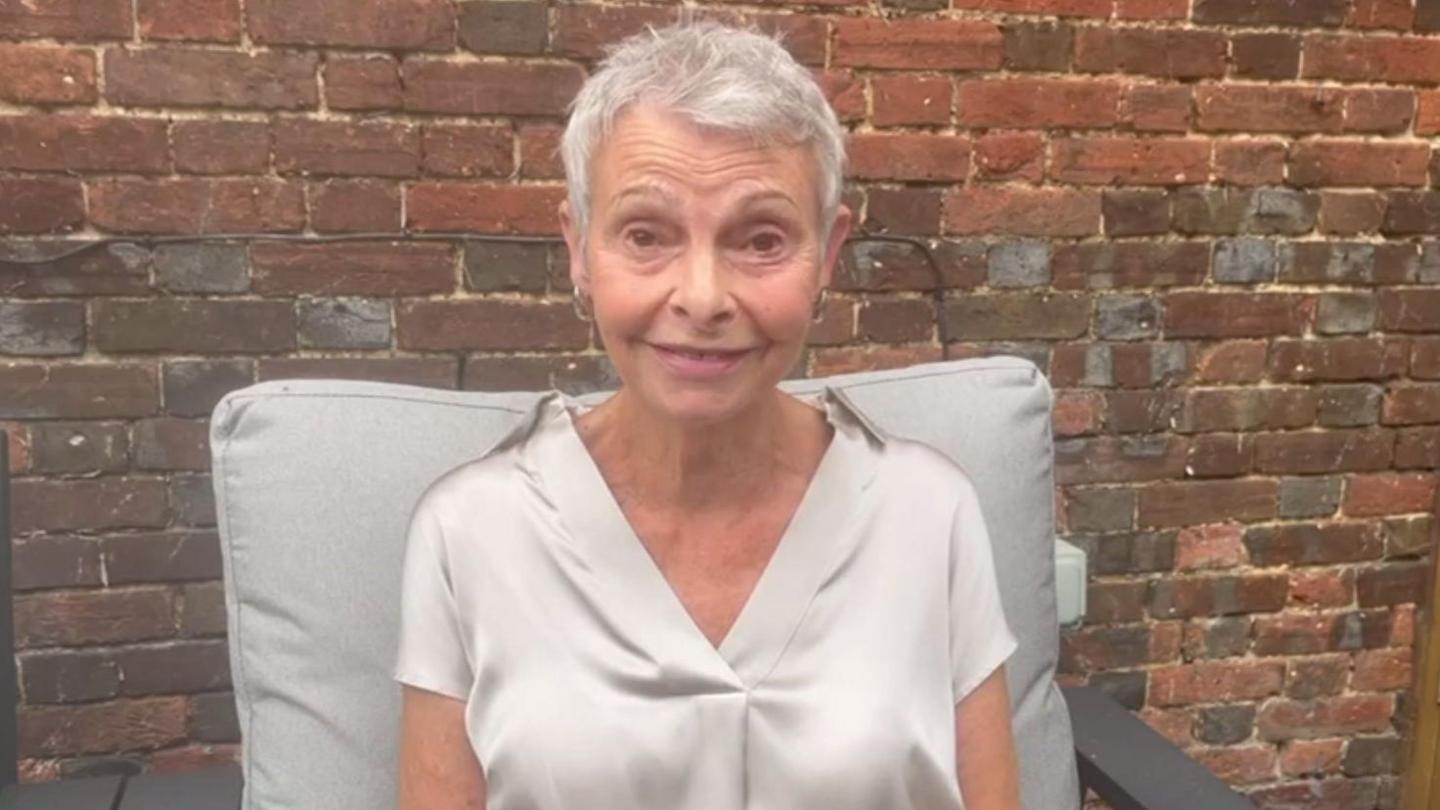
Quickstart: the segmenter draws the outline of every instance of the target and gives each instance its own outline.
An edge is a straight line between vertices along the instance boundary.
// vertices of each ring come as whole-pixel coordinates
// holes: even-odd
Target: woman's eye
[[[632,245],[639,248],[649,248],[658,245],[658,238],[654,232],[644,229],[631,229],[627,234],[627,238]]]
[[[766,254],[771,253],[779,249],[783,245],[783,240],[780,235],[772,232],[759,233],[750,239],[750,247],[759,253]]]

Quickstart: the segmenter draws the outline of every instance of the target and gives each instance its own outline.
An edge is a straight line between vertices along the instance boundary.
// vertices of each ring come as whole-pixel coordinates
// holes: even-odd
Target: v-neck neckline
[[[775,665],[827,574],[854,542],[858,532],[846,530],[846,519],[871,476],[879,437],[838,390],[827,386],[816,394],[796,397],[818,406],[834,430],[802,496],[762,570],[719,645],[710,641],[630,522],[576,428],[574,419],[590,407],[559,391],[549,392],[537,405],[542,440],[536,448],[542,478],[553,491],[556,506],[573,541],[627,615],[616,617],[657,644],[651,655],[694,661],[706,661],[724,667],[711,672],[751,688]]]

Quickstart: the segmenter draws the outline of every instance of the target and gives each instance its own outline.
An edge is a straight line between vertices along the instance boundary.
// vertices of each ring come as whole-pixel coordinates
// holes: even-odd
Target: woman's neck
[[[808,456],[818,433],[820,442],[828,439],[822,414],[778,390],[756,402],[754,406],[721,423],[685,424],[664,418],[622,388],[614,397],[581,416],[575,425],[586,445],[603,470],[611,486],[654,506],[699,510],[718,505],[730,507],[753,500],[767,490],[778,475],[809,473]]]

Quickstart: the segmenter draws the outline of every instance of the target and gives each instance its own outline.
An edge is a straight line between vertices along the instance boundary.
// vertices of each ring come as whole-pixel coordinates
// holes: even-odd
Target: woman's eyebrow
[[[617,206],[627,198],[633,196],[657,196],[664,202],[670,205],[678,206],[679,202],[678,196],[666,186],[650,181],[634,183],[624,188],[612,197],[610,203],[612,207]]]

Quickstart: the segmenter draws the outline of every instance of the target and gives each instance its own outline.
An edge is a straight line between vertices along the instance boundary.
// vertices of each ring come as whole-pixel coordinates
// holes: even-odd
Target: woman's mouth
[[[748,349],[735,350],[703,349],[672,345],[650,344],[664,364],[673,372],[682,377],[700,379],[711,378],[725,374],[737,366],[741,360],[752,351]]]

